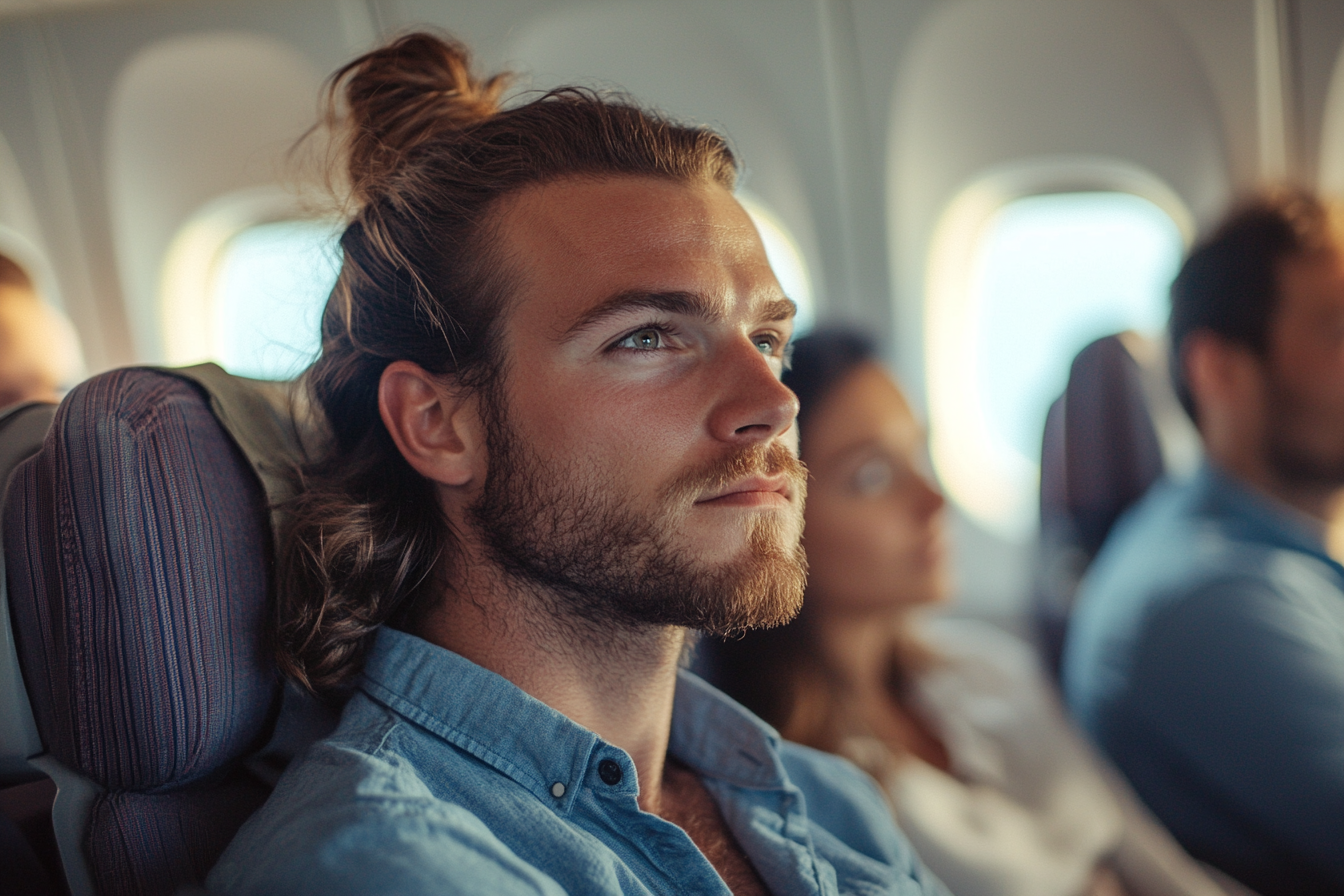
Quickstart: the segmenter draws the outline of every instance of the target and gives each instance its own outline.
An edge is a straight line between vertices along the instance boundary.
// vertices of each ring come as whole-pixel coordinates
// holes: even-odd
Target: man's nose
[[[779,379],[769,359],[748,339],[743,338],[724,349],[722,363],[716,365],[712,375],[719,380],[718,400],[710,419],[711,434],[718,440],[739,444],[751,444],[768,441],[787,430],[793,423],[799,408],[797,397]]]

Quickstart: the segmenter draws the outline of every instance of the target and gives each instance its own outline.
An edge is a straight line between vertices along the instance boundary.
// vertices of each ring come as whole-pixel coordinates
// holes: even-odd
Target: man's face
[[[1279,272],[1280,297],[1271,328],[1268,362],[1266,366],[1266,444],[1270,465],[1286,481],[1304,485],[1333,487],[1344,483],[1344,257],[1337,250],[1285,261]]]
[[[800,605],[805,567],[799,545],[804,484],[792,432],[797,400],[779,381],[794,308],[781,292],[749,216],[720,186],[626,177],[601,180],[570,180],[523,191],[501,210],[497,240],[517,279],[503,325],[504,369],[496,408],[486,411],[491,452],[488,478],[471,515],[496,560],[507,573],[552,600],[558,611],[597,624],[685,626],[720,632],[787,621]]]

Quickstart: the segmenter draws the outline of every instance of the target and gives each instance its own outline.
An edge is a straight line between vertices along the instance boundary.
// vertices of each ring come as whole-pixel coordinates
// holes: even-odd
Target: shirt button
[[[552,784],[550,791],[553,797],[558,799],[563,797],[566,791],[566,787],[563,783],[557,782]]]
[[[610,758],[599,761],[598,772],[599,776],[604,783],[613,786],[618,784],[622,781],[623,773],[619,764]]]

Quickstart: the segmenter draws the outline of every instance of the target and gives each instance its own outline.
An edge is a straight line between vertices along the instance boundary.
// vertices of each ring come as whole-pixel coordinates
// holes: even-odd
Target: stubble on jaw
[[[559,627],[607,637],[644,636],[654,629],[692,629],[723,636],[786,623],[800,610],[806,575],[806,559],[798,539],[806,478],[802,463],[780,443],[752,446],[705,467],[685,471],[661,490],[655,509],[647,513],[631,507],[593,472],[571,469],[540,459],[502,418],[489,423],[491,464],[482,495],[470,509],[470,518],[491,558],[519,593],[540,604]],[[788,518],[764,513],[752,520],[741,557],[710,566],[673,542],[698,496],[756,474],[788,476],[797,499]]]
[[[1291,487],[1319,490],[1333,490],[1344,486],[1344,440],[1324,450],[1313,450],[1312,443],[1320,441],[1318,431],[1322,415],[1321,408],[1306,400],[1278,374],[1271,364],[1266,364],[1266,452],[1268,462],[1275,476]],[[1344,409],[1331,409],[1332,422],[1344,420]]]

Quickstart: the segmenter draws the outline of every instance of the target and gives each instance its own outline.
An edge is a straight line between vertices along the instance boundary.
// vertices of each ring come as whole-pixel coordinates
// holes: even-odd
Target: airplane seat
[[[285,467],[302,452],[299,428],[269,385],[233,378],[212,364],[175,372],[132,367],[102,374],[74,389],[61,404],[39,450],[15,470],[3,510],[3,544],[14,647],[31,709],[29,762],[57,783],[52,821],[71,893],[166,894],[201,880],[247,816],[263,802],[271,788],[247,767],[272,734],[281,703],[282,683],[264,635],[274,551],[270,509],[285,495]]]
[[[56,885],[59,863],[49,824],[51,789],[39,771],[28,765],[27,756],[40,748],[16,662],[9,623],[7,602],[0,598],[0,863],[5,869],[5,886],[10,891],[44,896],[61,892]],[[53,402],[30,401],[0,409],[0,496],[14,468],[38,450],[57,408]],[[3,592],[3,567],[0,563],[0,596]]]
[[[1040,542],[1032,611],[1045,662],[1058,675],[1065,631],[1078,584],[1118,518],[1168,471],[1183,472],[1194,467],[1198,452],[1198,437],[1177,405],[1166,368],[1166,351],[1161,342],[1127,332],[1099,338],[1081,350],[1072,363],[1065,391],[1048,410],[1042,445],[1040,507]]]

